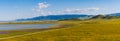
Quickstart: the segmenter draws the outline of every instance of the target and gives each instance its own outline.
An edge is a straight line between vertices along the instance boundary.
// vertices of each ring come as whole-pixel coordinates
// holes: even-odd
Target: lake
[[[38,29],[43,28],[47,28],[51,26],[55,26],[55,24],[0,24],[0,30],[15,30],[28,29]]]

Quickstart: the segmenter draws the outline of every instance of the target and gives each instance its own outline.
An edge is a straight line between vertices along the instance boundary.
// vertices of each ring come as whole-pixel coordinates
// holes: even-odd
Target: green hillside
[[[57,23],[61,25],[52,27],[50,28],[58,28],[60,29],[56,29],[43,31],[39,31],[41,32],[39,33],[28,35],[26,35],[18,37],[11,38],[0,40],[3,41],[120,41],[120,19],[114,19],[108,20],[96,19],[98,20],[94,20],[82,21],[60,21]],[[59,28],[60,27],[64,27],[63,28]]]

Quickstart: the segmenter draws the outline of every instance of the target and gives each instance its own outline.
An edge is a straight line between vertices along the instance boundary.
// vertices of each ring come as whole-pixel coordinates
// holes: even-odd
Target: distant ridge
[[[82,15],[76,14],[64,15],[53,15],[43,16],[39,16],[31,18],[20,19],[14,20],[17,21],[39,21],[52,20],[56,20],[69,19],[76,19],[74,18],[83,19],[89,19],[87,18],[92,19],[109,19],[116,18],[120,18],[120,13],[111,13],[113,14],[100,15],[90,15],[80,14]]]
[[[23,19],[18,19],[15,21],[28,21],[41,20],[56,20],[67,19],[76,18],[80,18],[89,17],[93,15],[81,15],[73,14],[71,15],[53,15],[43,16],[39,16],[31,18]]]
[[[90,19],[114,19],[118,18],[116,19],[120,18],[120,16],[118,14],[116,17],[116,14],[112,14],[114,15],[111,14],[109,15],[96,15],[91,17]]]
[[[113,16],[120,16],[120,13],[114,13],[110,14],[106,14],[108,15]]]

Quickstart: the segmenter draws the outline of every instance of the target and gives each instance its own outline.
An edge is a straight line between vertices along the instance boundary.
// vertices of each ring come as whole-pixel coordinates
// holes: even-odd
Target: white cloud
[[[37,8],[34,8],[31,10],[36,11],[37,11],[37,13],[43,16],[48,15],[47,13],[51,13],[49,12],[45,12],[44,8],[45,10],[47,8],[51,5],[45,2],[40,2],[42,3],[38,3]]]
[[[34,8],[31,10],[41,12],[41,11],[44,12],[42,11],[50,6],[49,4],[45,2],[40,2],[42,3],[38,3],[37,8]]]
[[[44,11],[46,10],[43,10],[47,8],[51,5],[45,2],[41,2],[43,3],[38,3],[38,5],[36,9],[32,9],[33,11],[37,11],[40,15],[44,16],[49,15],[54,15],[67,14],[82,14],[80,13],[84,14],[85,12],[85,14],[90,13],[88,14],[96,12],[100,10],[100,8],[85,8],[79,9],[81,8],[74,9],[76,8],[72,9],[74,8],[68,8],[61,10],[53,11],[55,10],[49,11]]]
[[[52,11],[44,12],[44,15],[57,15],[70,14],[82,14],[80,13],[84,14],[87,14],[94,13],[100,10],[100,8],[88,8],[78,9],[74,9],[68,8],[64,10]]]
[[[38,9],[41,9],[49,7],[49,6],[50,5],[45,2],[41,3],[38,3]]]
[[[63,13],[86,13],[95,12],[100,10],[100,8],[90,8],[78,9],[72,9],[68,8],[63,11],[60,12]]]

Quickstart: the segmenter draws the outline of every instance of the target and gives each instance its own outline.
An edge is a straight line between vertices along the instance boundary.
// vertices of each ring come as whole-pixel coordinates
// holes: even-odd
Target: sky
[[[56,15],[71,14],[87,14],[91,15],[104,14],[119,13],[120,13],[120,7],[119,3],[120,5],[120,0],[0,0],[0,20],[10,20],[19,19],[26,18],[30,18],[38,16],[43,16],[52,15]]]

